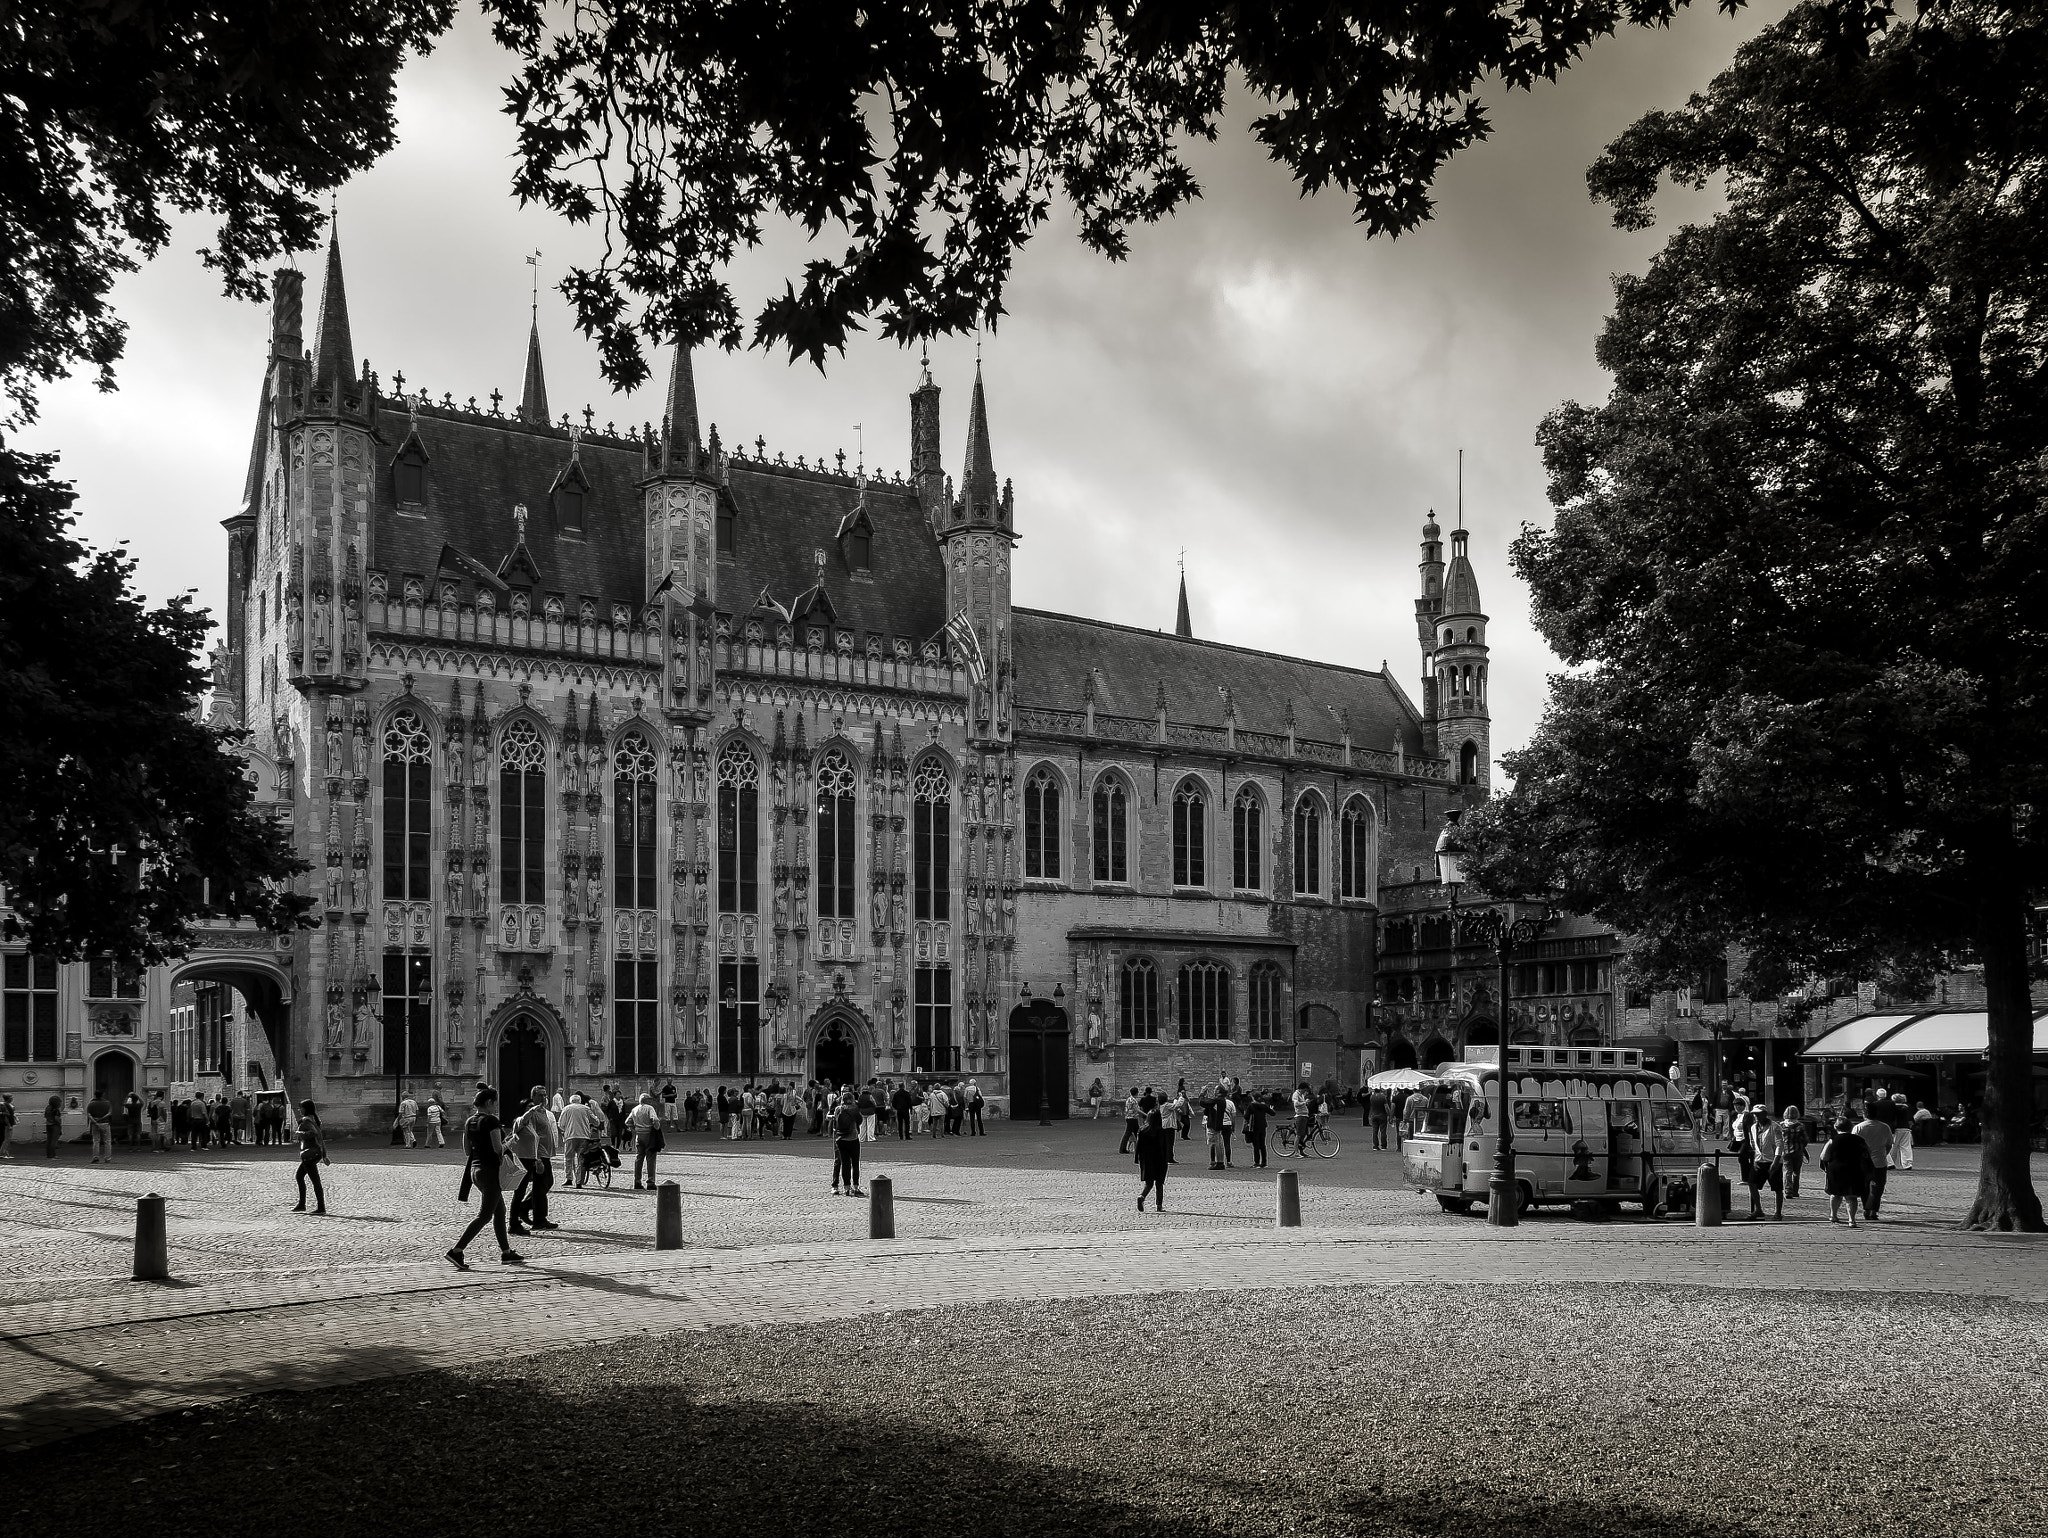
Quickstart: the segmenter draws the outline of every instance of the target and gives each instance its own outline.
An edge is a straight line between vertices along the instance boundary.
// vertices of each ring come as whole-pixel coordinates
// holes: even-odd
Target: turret
[[[646,579],[649,604],[659,606],[663,662],[662,704],[670,721],[695,727],[710,722],[714,708],[713,618],[717,591],[715,532],[720,498],[718,454],[707,454],[700,440],[693,366],[688,349],[679,343],[674,354],[658,446],[649,456],[648,475],[643,484],[648,560]]]
[[[537,327],[537,307],[531,322],[520,403],[517,414],[520,420],[529,424],[547,426],[549,419],[544,373]]]
[[[943,527],[937,531],[946,572],[948,617],[965,616],[976,638],[978,654],[956,642],[956,657],[977,671],[970,713],[970,733],[978,740],[991,743],[1008,740],[1011,730],[1010,677],[1000,663],[1008,655],[1011,620],[1011,557],[1014,544],[1013,493],[1006,484],[998,494],[984,384],[977,363],[961,488]],[[913,397],[914,429],[919,400],[922,390]],[[931,445],[935,459],[937,443],[934,429]]]
[[[1436,688],[1439,748],[1451,759],[1457,780],[1485,791],[1490,786],[1490,715],[1488,699],[1488,670],[1487,617],[1482,610],[1477,578],[1468,554],[1468,533],[1461,527],[1452,533],[1452,553],[1444,583],[1440,610],[1435,620],[1431,671]]]
[[[931,378],[927,358],[923,360],[920,385],[910,396],[911,416],[910,469],[921,510],[934,534],[941,532],[950,518],[944,472],[941,463],[940,391]]]

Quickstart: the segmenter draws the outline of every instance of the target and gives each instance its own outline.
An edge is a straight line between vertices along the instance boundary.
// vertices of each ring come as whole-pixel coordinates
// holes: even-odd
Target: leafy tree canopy
[[[1475,94],[1488,79],[1516,88],[1554,76],[1620,23],[1665,24],[1685,0],[1492,0],[1429,8],[1388,0],[882,0],[873,4],[792,8],[781,0],[589,0],[565,11],[542,0],[484,0],[499,39],[521,62],[506,104],[520,127],[516,191],[577,221],[601,223],[607,240],[598,265],[574,270],[562,285],[613,384],[630,389],[648,377],[641,340],[741,345],[742,316],[721,271],[736,251],[759,241],[766,218],[786,217],[812,236],[843,231],[844,251],[815,257],[754,317],[752,341],[818,362],[868,324],[904,340],[996,322],[1012,259],[1063,196],[1076,212],[1082,241],[1114,260],[1125,253],[1132,227],[1170,214],[1201,191],[1182,151],[1191,140],[1212,139],[1234,83],[1266,107],[1251,130],[1306,191],[1341,189],[1370,233],[1401,233],[1428,217],[1430,182],[1449,158],[1489,131]]]
[[[124,554],[88,552],[70,536],[72,491],[49,478],[52,457],[0,454],[0,697],[8,700],[9,728],[0,734],[0,875],[9,909],[4,936],[63,959],[109,954],[131,962],[160,960],[177,950],[202,899],[214,910],[284,928],[311,905],[285,889],[285,879],[302,867],[282,833],[258,810],[227,733],[199,722],[192,708],[204,678],[194,660],[209,621],[184,598],[150,610],[129,590],[133,564]]]
[[[1726,212],[1674,234],[1641,278],[1623,278],[1598,351],[1615,384],[1602,406],[1564,405],[1541,428],[1555,525],[1524,531],[1513,552],[1542,632],[1568,665],[1529,748],[1504,760],[1516,789],[1474,822],[1481,876],[1497,889],[1562,887],[1565,900],[1641,937],[1646,971],[1682,974],[1737,940],[1765,964],[1835,972],[1923,971],[1965,947],[1984,964],[1994,1033],[1985,1166],[1976,1219],[2039,1228],[2041,1209],[2027,1183],[2027,909],[2043,883],[2048,745],[2048,20],[2037,6],[1954,1],[1901,21],[1806,5],[1741,51],[1733,67],[1679,111],[1648,115],[1613,143],[1588,178],[1624,228],[1647,227],[1662,182],[1726,187]]]

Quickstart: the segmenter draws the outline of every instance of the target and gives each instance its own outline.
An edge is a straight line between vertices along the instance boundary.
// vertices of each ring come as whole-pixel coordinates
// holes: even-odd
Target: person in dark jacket
[[[1242,1111],[1245,1143],[1252,1153],[1254,1168],[1264,1168],[1267,1164],[1266,1137],[1269,1111],[1264,1099],[1252,1095],[1245,1100]]]
[[[1156,1210],[1163,1210],[1163,1195],[1167,1169],[1171,1159],[1173,1132],[1165,1127],[1159,1112],[1155,1110],[1147,1114],[1146,1123],[1137,1140],[1136,1161],[1143,1183],[1137,1202],[1138,1210],[1142,1211],[1146,1195],[1154,1194]]]
[[[1833,1134],[1823,1149],[1819,1161],[1824,1172],[1831,1208],[1831,1222],[1840,1223],[1843,1204],[1846,1199],[1849,1227],[1857,1227],[1857,1209],[1866,1198],[1873,1163],[1868,1143],[1854,1132],[1849,1120],[1843,1119],[1836,1122]]]

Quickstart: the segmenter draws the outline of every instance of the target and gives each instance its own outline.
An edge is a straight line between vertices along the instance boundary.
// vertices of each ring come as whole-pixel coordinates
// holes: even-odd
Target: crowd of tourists
[[[1123,1102],[1124,1134],[1118,1153],[1132,1153],[1142,1181],[1136,1207],[1142,1212],[1148,1195],[1153,1197],[1155,1211],[1162,1210],[1167,1168],[1179,1162],[1174,1151],[1176,1141],[1190,1141],[1197,1124],[1205,1135],[1210,1171],[1235,1168],[1236,1134],[1242,1133],[1241,1147],[1255,1169],[1268,1164],[1267,1135],[1272,1122],[1290,1121],[1298,1143],[1315,1123],[1326,1123],[1342,1101],[1333,1083],[1319,1089],[1303,1083],[1290,1090],[1248,1091],[1237,1076],[1224,1076],[1190,1090],[1185,1079],[1179,1080],[1171,1097],[1157,1093],[1149,1086],[1129,1088]],[[1101,1101],[1099,1080],[1091,1089],[1090,1100]]]
[[[134,1091],[117,1101],[101,1087],[84,1105],[93,1164],[112,1163],[116,1146],[167,1152],[173,1147],[197,1149],[244,1145],[266,1146],[286,1142],[286,1117],[282,1097],[253,1097],[246,1091],[191,1094],[172,1099],[159,1089],[146,1098]],[[42,1109],[45,1157],[55,1158],[61,1137],[65,1108],[62,1094],[50,1094]],[[17,1115],[10,1095],[0,1097],[0,1149],[10,1141]]]
[[[1832,1222],[1858,1227],[1859,1210],[1864,1220],[1878,1222],[1891,1171],[1911,1171],[1916,1143],[1916,1120],[1932,1115],[1924,1105],[1912,1107],[1904,1094],[1874,1086],[1859,1105],[1845,1104],[1838,1114],[1815,1116],[1789,1105],[1779,1112],[1737,1090],[1725,1130],[1729,1149],[1738,1156],[1742,1180],[1749,1193],[1750,1220],[1764,1220],[1763,1193],[1768,1189],[1774,1198],[1769,1220],[1782,1220],[1784,1200],[1799,1197],[1802,1170],[1808,1161],[1817,1162],[1823,1173]]]

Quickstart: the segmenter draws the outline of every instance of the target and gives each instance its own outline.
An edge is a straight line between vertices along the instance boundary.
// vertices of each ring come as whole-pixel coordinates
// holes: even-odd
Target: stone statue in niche
[[[900,934],[905,929],[905,901],[901,891],[895,891],[891,897],[891,930]]]
[[[339,1049],[343,1044],[343,1010],[340,1002],[331,1002],[326,1005],[325,1036],[325,1045],[331,1049]]]
[[[367,874],[361,866],[356,866],[351,873],[351,910],[358,913],[367,912]]]
[[[338,713],[330,713],[326,719],[324,738],[326,754],[325,767],[328,774],[337,776],[341,773],[344,761],[343,756],[341,721]]]
[[[358,779],[367,779],[369,765],[368,760],[369,748],[366,727],[360,721],[352,741],[353,776]]]
[[[774,921],[778,930],[787,930],[790,926],[790,915],[791,909],[789,888],[785,884],[777,887],[774,898]]]
[[[290,595],[288,614],[288,650],[294,658],[301,654],[303,647],[303,626],[300,600],[295,592]]]
[[[367,1001],[359,1001],[354,1008],[352,1028],[352,1044],[358,1046],[367,1045],[371,1034],[370,1013]]]
[[[584,877],[584,893],[587,912],[592,921],[598,919],[601,914],[602,893],[600,877],[594,872],[587,872]]]
[[[339,910],[341,906],[341,890],[342,880],[341,871],[338,865],[328,864],[326,871],[326,907],[331,910]]]
[[[447,898],[449,913],[458,916],[463,910],[463,869],[458,861],[450,866],[447,878]]]
[[[470,886],[473,905],[471,912],[476,916],[480,917],[486,912],[488,887],[487,882],[487,873],[482,863],[478,862],[473,867],[470,874]]]
[[[313,619],[313,647],[316,652],[326,652],[329,648],[328,617],[324,606],[316,606]]]
[[[465,760],[463,745],[459,738],[450,737],[447,742],[447,774],[450,784],[462,784]]]

